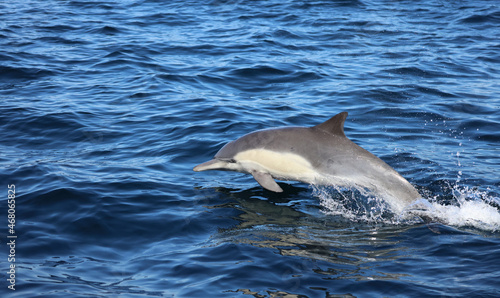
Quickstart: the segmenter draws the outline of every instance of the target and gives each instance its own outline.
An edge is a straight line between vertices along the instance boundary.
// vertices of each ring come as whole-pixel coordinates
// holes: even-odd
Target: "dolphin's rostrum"
[[[284,191],[273,179],[299,181],[312,184],[327,185],[335,185],[343,187],[354,187],[368,190],[385,199],[395,212],[400,212],[420,196],[416,189],[404,178],[390,166],[380,159],[351,141],[345,136],[343,127],[348,112],[342,112],[322,123],[312,127],[288,127],[264,130],[253,132],[227,144],[219,150],[213,159],[195,167],[193,171],[218,170],[228,170],[251,174],[261,186],[271,191],[278,192]]]

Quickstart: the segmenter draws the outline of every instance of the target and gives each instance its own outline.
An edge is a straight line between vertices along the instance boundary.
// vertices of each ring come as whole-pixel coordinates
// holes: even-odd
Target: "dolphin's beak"
[[[213,159],[211,160],[198,165],[193,168],[193,171],[199,172],[201,171],[212,170],[223,169],[227,163],[227,162],[222,161],[217,159]]]

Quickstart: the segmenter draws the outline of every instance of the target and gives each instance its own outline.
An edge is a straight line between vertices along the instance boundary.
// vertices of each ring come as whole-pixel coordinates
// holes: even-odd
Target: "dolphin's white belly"
[[[294,180],[312,183],[315,182],[319,175],[313,168],[309,161],[299,155],[288,152],[279,152],[263,149],[252,149],[240,152],[236,155],[234,157],[239,163],[244,171],[249,172],[253,170],[263,172],[267,172],[277,179],[288,180]]]

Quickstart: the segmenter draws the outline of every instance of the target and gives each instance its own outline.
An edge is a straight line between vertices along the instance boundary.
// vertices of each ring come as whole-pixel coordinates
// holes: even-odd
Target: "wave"
[[[490,23],[497,24],[500,20],[500,11],[496,11],[491,13],[485,14],[476,14],[461,19],[460,22],[465,23],[473,24],[484,23]]]

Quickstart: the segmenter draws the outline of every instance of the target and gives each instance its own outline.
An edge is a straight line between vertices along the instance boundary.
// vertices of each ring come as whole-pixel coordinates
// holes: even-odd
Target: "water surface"
[[[164,296],[169,297],[287,297],[468,296],[493,297],[499,295],[500,167],[500,9],[496,1],[229,1],[19,1],[0,3],[0,174],[4,183],[4,198],[0,203],[4,226],[0,229],[2,281],[0,293],[14,297]],[[282,182],[283,194],[270,193],[259,186],[251,176],[228,172],[193,173],[193,166],[211,158],[227,142],[256,129],[290,125],[313,126],[342,111],[350,112],[345,127],[347,136],[394,167],[418,189],[430,210],[431,221],[387,212],[380,200],[355,191]],[[7,202],[7,184],[16,186],[16,291],[8,290]]]

